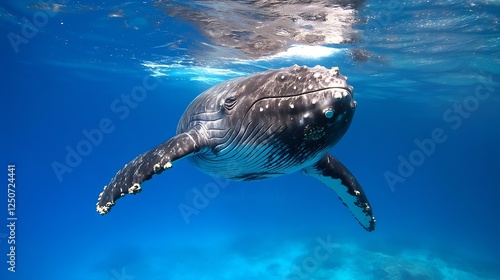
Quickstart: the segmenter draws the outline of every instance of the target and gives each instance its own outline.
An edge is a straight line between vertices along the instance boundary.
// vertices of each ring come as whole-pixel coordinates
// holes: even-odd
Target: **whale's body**
[[[100,196],[97,205],[97,211],[103,214],[107,213],[118,198],[128,193],[136,193],[141,190],[140,184],[154,175],[170,168],[175,160],[186,157],[203,172],[222,178],[247,181],[270,178],[299,171],[316,178],[334,190],[364,228],[369,231],[374,230],[375,222],[370,205],[362,188],[350,171],[332,156],[327,153],[340,139],[348,129],[355,111],[356,103],[353,98],[353,87],[347,84],[347,79],[339,73],[337,68],[328,69],[318,66],[312,68],[295,66],[287,68],[266,71],[246,77],[229,80],[213,87],[199,95],[186,109],[179,122],[176,136],[155,148],[137,157],[118,172]]]

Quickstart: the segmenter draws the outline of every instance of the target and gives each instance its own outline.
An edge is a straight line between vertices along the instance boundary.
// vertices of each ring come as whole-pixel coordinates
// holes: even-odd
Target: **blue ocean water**
[[[500,279],[500,220],[498,216],[500,139],[500,43],[500,1],[366,1],[357,9],[359,40],[351,44],[295,45],[273,56],[225,58],[232,51],[216,46],[188,21],[168,16],[155,2],[83,1],[3,1],[0,6],[2,65],[2,131],[1,144],[2,184],[0,240],[1,279],[113,279],[117,280],[208,279]],[[226,182],[205,175],[185,160],[177,161],[172,169],[144,184],[143,193],[121,199],[110,214],[102,216],[95,212],[96,196],[122,166],[137,155],[172,137],[183,109],[201,92],[222,81],[271,68],[287,67],[294,64],[338,66],[354,87],[358,106],[351,128],[331,152],[353,172],[366,191],[378,223],[374,233],[364,231],[330,189],[299,173],[268,180],[251,182]],[[207,186],[216,186],[216,192],[190,216],[181,214],[180,205],[193,206],[193,194],[206,191]],[[9,165],[15,165],[15,197],[9,192]],[[15,198],[15,207],[9,206],[8,198]]]

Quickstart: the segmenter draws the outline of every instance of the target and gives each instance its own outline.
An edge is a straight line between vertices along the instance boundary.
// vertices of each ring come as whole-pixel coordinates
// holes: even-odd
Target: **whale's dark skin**
[[[153,149],[138,156],[119,171],[99,196],[97,211],[102,214],[108,213],[118,198],[129,193],[135,194],[141,191],[141,183],[170,168],[175,161],[186,157],[205,173],[227,179],[249,181],[269,178],[292,173],[298,171],[317,179],[335,191],[342,201],[366,230],[371,231],[375,230],[375,219],[372,214],[372,209],[361,186],[348,169],[327,152],[340,140],[349,127],[355,111],[356,103],[353,98],[353,87],[347,84],[347,79],[339,73],[338,68],[327,69],[319,66],[312,68],[295,65],[291,67],[258,73],[246,77],[233,79],[212,87],[193,100],[180,119],[175,136]]]

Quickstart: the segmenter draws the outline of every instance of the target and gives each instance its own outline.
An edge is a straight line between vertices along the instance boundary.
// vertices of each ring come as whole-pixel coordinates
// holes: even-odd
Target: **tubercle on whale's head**
[[[300,94],[327,88],[343,88],[348,89],[351,93],[355,90],[347,82],[347,77],[340,74],[339,67],[333,67],[329,69],[322,66],[317,65],[313,67],[294,65],[290,67],[258,73],[245,78],[243,83],[235,87],[233,91],[233,95],[237,96],[239,92],[251,91],[256,95],[263,97],[281,97]]]
[[[274,91],[269,95],[281,96],[294,95],[317,91],[330,88],[344,89],[348,91],[352,97],[354,88],[347,83],[347,78],[341,74],[338,67],[333,67],[329,69],[319,65],[312,67],[294,65],[294,66],[284,69],[276,74],[275,77]]]

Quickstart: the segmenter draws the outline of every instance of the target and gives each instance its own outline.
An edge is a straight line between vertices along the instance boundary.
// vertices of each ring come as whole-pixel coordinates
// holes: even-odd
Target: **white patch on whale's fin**
[[[336,192],[343,203],[349,208],[351,212],[358,221],[366,230],[370,232],[374,230],[376,221],[373,215],[371,206],[361,186],[348,169],[341,163],[331,155],[327,155],[312,166],[304,169],[303,168],[303,173],[317,179]]]

